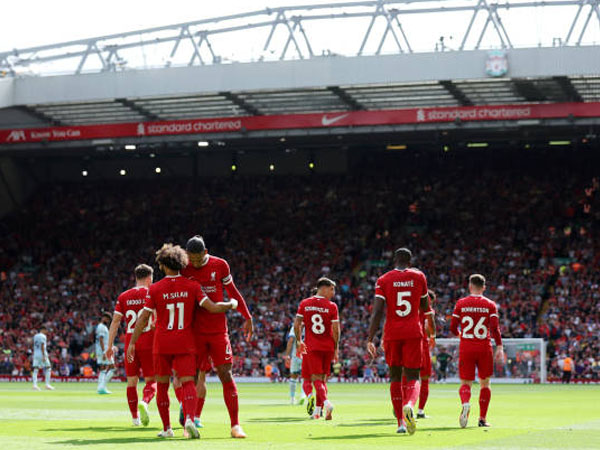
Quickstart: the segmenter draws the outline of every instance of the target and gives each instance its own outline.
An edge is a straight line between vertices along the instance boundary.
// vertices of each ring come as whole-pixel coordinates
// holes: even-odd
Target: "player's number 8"
[[[411,297],[411,291],[402,291],[397,293],[397,303],[398,309],[394,310],[399,317],[405,317],[409,315],[411,311],[412,307],[410,302],[404,299],[407,297]]]
[[[474,323],[474,319],[469,316],[464,316],[462,320],[462,338],[472,339],[474,337],[478,339],[486,339],[488,332],[487,327],[484,325],[485,317],[481,317],[475,326],[473,330],[473,334],[469,333],[473,327]]]
[[[325,327],[324,323],[323,318],[320,314],[315,314],[311,316],[312,325],[311,329],[314,334],[323,334],[325,331]]]

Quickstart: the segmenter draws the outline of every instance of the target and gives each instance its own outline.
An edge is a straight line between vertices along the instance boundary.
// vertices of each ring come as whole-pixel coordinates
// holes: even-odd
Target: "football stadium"
[[[165,2],[124,2],[121,14],[110,1],[84,33],[65,40],[35,32],[34,18],[16,15],[16,4],[1,7],[36,44],[21,45],[0,33],[0,439],[5,449],[232,448],[474,448],[599,449],[600,440],[600,0],[481,0],[263,1],[175,2],[172,9],[191,7],[184,22],[164,12]],[[139,18],[110,24],[105,17],[128,14],[126,8],[138,8]]]

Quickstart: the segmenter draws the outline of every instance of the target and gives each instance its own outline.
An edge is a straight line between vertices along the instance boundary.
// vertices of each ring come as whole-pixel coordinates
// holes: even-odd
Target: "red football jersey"
[[[421,298],[428,295],[426,276],[419,270],[412,268],[391,270],[380,277],[377,281],[375,289],[375,296],[384,300],[387,306],[386,320],[384,330],[385,340],[396,340],[416,338],[423,338],[423,333],[419,316],[420,302]]]
[[[498,329],[498,315],[496,303],[481,295],[472,295],[458,300],[453,313],[453,328],[457,329],[459,324],[461,329],[460,336],[460,345],[477,346],[491,346],[491,341],[490,337],[492,332]]]
[[[135,328],[138,316],[143,309],[148,292],[148,287],[140,286],[128,290],[124,292],[118,297],[115,308],[115,313],[125,317],[126,326],[125,349],[129,346],[130,340]],[[151,350],[153,345],[154,331],[152,327],[154,317],[151,315],[147,326],[143,331],[136,344],[137,350]]]
[[[153,352],[160,354],[170,354],[191,353],[195,352],[194,336],[192,327],[195,310],[202,304],[206,297],[202,291],[199,284],[180,275],[175,276],[168,276],[150,286],[144,309],[156,311],[156,327],[154,337],[154,345]]]
[[[203,266],[199,268],[195,268],[190,264],[181,271],[182,275],[190,279],[198,282],[209,299],[216,303],[224,301],[224,286],[232,282],[229,265],[224,259],[209,255],[207,263]],[[211,313],[203,308],[197,308],[194,320],[194,329],[196,333],[202,334],[227,333],[227,319],[225,313]]]
[[[305,329],[305,341],[308,351],[335,351],[335,346],[332,330],[332,322],[339,322],[339,318],[337,305],[333,302],[321,296],[314,296],[302,300],[298,309],[297,315],[303,318]]]

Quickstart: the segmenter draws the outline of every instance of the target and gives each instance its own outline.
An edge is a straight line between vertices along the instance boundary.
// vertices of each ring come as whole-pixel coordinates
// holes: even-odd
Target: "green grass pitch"
[[[479,387],[473,387],[473,408],[468,429],[458,427],[459,402],[456,384],[432,385],[427,410],[431,418],[419,421],[415,436],[397,435],[389,397],[389,385],[369,384],[330,384],[329,396],[336,407],[332,422],[309,420],[304,407],[288,405],[288,384],[239,384],[241,423],[250,437],[243,442],[229,438],[229,422],[219,383],[209,385],[209,394],[203,414],[204,427],[200,441],[184,440],[177,419],[178,406],[171,390],[171,415],[176,437],[166,442],[155,437],[161,426],[154,399],[150,407],[151,422],[148,428],[132,428],[126,401],[124,384],[114,383],[110,386],[113,395],[100,396],[95,393],[95,384],[55,384],[56,391],[33,392],[29,383],[1,383],[0,388],[0,450],[25,449],[109,449],[154,448],[267,449],[395,448],[409,446],[415,448],[471,448],[600,449],[600,387],[575,385],[494,385],[488,419],[494,426],[488,430],[477,428]]]

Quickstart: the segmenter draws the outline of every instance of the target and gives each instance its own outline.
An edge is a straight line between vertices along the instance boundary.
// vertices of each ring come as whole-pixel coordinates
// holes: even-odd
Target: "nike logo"
[[[322,124],[323,126],[327,126],[332,125],[332,124],[341,120],[349,115],[348,113],[342,115],[330,118],[325,115],[322,118]]]

